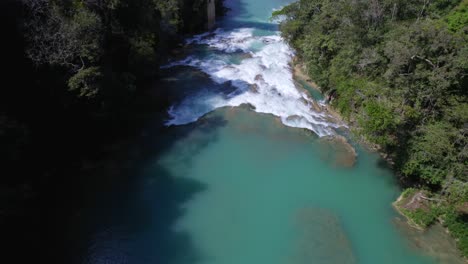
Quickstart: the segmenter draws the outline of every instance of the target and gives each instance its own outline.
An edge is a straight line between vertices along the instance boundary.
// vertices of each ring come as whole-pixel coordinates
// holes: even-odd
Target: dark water
[[[269,63],[275,56],[260,57],[266,49],[272,49],[280,56],[290,52],[280,39],[269,41],[268,37],[277,35],[276,26],[267,20],[271,11],[290,1],[239,0],[226,2],[233,10],[220,24],[229,38],[214,36],[213,48],[201,43],[192,55],[199,61],[190,66],[185,65],[168,68],[163,86],[180,94],[166,122],[185,125],[160,128],[158,118],[147,129],[134,153],[125,153],[116,165],[109,161],[104,177],[86,197],[81,210],[70,221],[69,247],[74,263],[96,264],[151,263],[175,264],[324,263],[458,263],[458,259],[440,229],[423,234],[408,230],[391,206],[400,191],[391,172],[377,154],[368,152],[357,146],[357,160],[353,167],[347,161],[352,158],[340,146],[316,135],[336,134],[339,125],[308,108],[301,109],[308,99],[297,99],[291,73],[287,67],[277,67],[281,62]],[[243,84],[259,80],[246,78],[244,74],[260,68],[265,70],[261,73],[266,83],[260,84],[256,92],[242,90]],[[208,66],[220,60],[225,62],[214,70]],[[306,123],[289,118],[292,114],[300,116]],[[241,52],[228,52],[232,46],[245,50]],[[126,160],[137,167],[131,166],[122,173]],[[214,77],[224,78],[222,83]],[[269,80],[278,87],[271,87]]]

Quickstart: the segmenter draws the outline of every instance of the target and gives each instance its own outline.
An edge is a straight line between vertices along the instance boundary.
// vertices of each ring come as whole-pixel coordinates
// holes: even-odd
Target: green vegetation
[[[297,51],[311,78],[318,83],[324,93],[332,95],[332,103],[347,119],[357,124],[356,132],[366,140],[380,145],[395,163],[395,168],[405,183],[426,190],[431,196],[429,207],[405,212],[419,224],[426,227],[440,218],[456,238],[461,249],[468,256],[467,222],[466,207],[468,200],[468,50],[468,0],[450,0],[417,1],[383,0],[354,1],[346,0],[300,0],[274,13],[274,16],[282,15],[287,17],[281,25],[282,35]]]
[[[468,223],[466,219],[462,219],[460,215],[452,208],[449,208],[444,216],[444,224],[449,230],[452,235],[457,239],[459,247],[466,257],[468,253]]]
[[[423,195],[430,196],[430,193],[426,191],[422,191],[414,188],[408,188],[402,193],[401,198],[396,204],[398,210],[406,216],[419,228],[425,228],[429,226],[435,222],[440,214],[440,208],[433,204],[429,204],[427,200],[417,201],[415,202],[414,196],[420,194],[418,195]]]
[[[80,0],[57,1],[41,0],[24,0],[24,5],[27,11],[25,33],[27,44],[27,56],[37,65],[45,67],[59,67],[66,71],[65,80],[71,91],[75,91],[78,97],[97,98],[98,102],[106,101],[113,104],[116,96],[128,95],[157,74],[160,61],[171,47],[176,45],[176,33],[190,33],[204,29],[207,13],[205,0],[180,1],[176,0],[112,0],[102,1]]]
[[[413,211],[405,209],[402,209],[403,213],[412,219],[417,224],[420,226],[424,227],[428,227],[429,226],[435,222],[438,215],[437,213],[438,213],[436,208],[431,208],[427,210],[419,209],[417,209]]]

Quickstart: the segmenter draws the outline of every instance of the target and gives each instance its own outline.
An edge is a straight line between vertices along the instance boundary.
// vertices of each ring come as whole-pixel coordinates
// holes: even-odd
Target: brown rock
[[[423,198],[424,196],[425,198],[424,191],[418,191],[413,194],[406,197],[400,202],[400,207],[407,209],[411,211],[414,211],[418,209],[429,210],[429,202],[428,200]]]
[[[356,263],[356,257],[354,253],[350,242],[345,230],[341,224],[341,222],[337,215],[328,210],[319,208],[304,208],[299,210],[296,216],[296,226],[300,235],[292,263],[334,263],[351,264]]]
[[[250,90],[253,92],[258,94],[259,92],[259,88],[257,84],[251,84],[250,86]]]
[[[341,167],[352,167],[356,162],[357,158],[357,154],[355,150],[348,142],[346,138],[342,136],[336,135],[337,136],[324,137],[320,143],[321,151],[321,155],[322,159],[335,165]]]

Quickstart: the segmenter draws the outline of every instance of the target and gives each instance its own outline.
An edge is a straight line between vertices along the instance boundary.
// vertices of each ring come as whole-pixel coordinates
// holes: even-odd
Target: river
[[[318,96],[311,96],[293,80],[290,64],[295,52],[278,36],[277,25],[269,20],[272,11],[291,1],[285,0],[229,0],[225,3],[232,9],[214,31],[199,35],[187,40],[189,55],[173,60],[163,68],[165,78],[160,85],[179,94],[169,109],[164,122],[167,127],[146,144],[158,151],[149,151],[131,186],[119,188],[119,193],[96,204],[87,214],[83,248],[83,256],[77,256],[76,263],[98,264],[102,263],[223,264],[294,264],[305,263],[328,264],[360,263],[379,264],[459,263],[455,250],[442,229],[425,233],[410,230],[391,205],[401,191],[392,172],[378,155],[352,143],[357,153],[357,159],[340,143],[328,139],[332,135],[347,135],[347,125],[317,109],[323,103]]]

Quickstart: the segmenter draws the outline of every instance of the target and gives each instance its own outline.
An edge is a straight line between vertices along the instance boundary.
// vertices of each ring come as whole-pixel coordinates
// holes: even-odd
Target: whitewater
[[[243,105],[248,105],[255,111],[259,113],[271,114],[280,118],[282,123],[287,126],[308,129],[321,137],[336,134],[335,129],[344,125],[336,120],[324,111],[318,111],[314,104],[323,106],[324,102],[317,102],[303,89],[297,86],[294,80],[291,65],[294,54],[294,50],[287,44],[278,31],[271,31],[260,35],[255,28],[239,28],[228,30],[219,28],[214,31],[201,34],[186,40],[188,46],[207,48],[209,52],[197,54],[193,54],[182,60],[172,62],[162,68],[182,67],[193,67],[205,73],[216,83],[223,87],[229,87],[229,89],[202,89],[171,106],[168,111],[169,117],[166,123],[167,126],[188,124],[196,121],[207,113],[222,107],[237,107]]]

